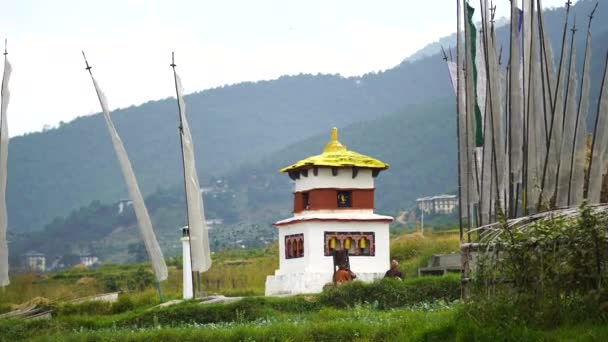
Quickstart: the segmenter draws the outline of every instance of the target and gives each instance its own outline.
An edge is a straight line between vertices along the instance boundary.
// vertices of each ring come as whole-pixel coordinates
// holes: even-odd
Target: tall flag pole
[[[160,282],[167,279],[168,273],[166,264],[161,250],[155,235],[149,215],[147,210],[134,173],[123,144],[110,117],[109,107],[105,95],[102,91],[92,73],[92,68],[89,64],[83,51],[83,56],[86,65],[86,69],[89,73],[99,100],[103,115],[109,131],[114,149],[122,171],[130,198],[133,203],[134,210],[138,223],[139,230],[154,272],[156,279],[157,288],[161,302],[164,300],[160,286]]]
[[[539,42],[540,46],[539,50],[541,63],[541,74],[543,98],[542,104],[544,117],[545,145],[545,150],[548,150],[550,146],[550,128],[552,124],[553,116],[553,110],[552,106],[553,100],[553,91],[555,88],[555,72],[553,51],[547,35],[545,35],[544,28],[544,17],[541,0],[537,0],[537,12],[539,36]],[[542,190],[543,183],[542,178],[546,171],[546,160],[542,161],[543,170],[541,176],[541,182],[539,188]]]
[[[467,171],[467,166],[468,141],[466,133],[467,130],[466,123],[465,87],[464,66],[464,55],[462,29],[462,0],[457,0],[457,100],[457,128],[458,150],[458,173],[459,211],[459,231],[461,254],[461,297],[465,299],[468,295],[468,255],[467,250],[464,246],[464,220],[471,218],[465,207],[468,209],[469,205],[468,187],[469,179]]]
[[[483,112],[484,131],[481,163],[482,167],[480,179],[479,222],[480,226],[488,223],[491,215],[491,203],[493,198],[492,183],[494,159],[493,156],[494,147],[492,107],[487,105],[491,97],[486,95],[491,91],[490,87],[486,86],[484,90],[483,99]],[[482,20],[481,23],[480,38],[478,45],[480,52],[483,56],[484,63],[480,67],[478,64],[478,71],[482,69],[484,76],[488,74],[488,42],[489,30],[487,18],[488,14],[487,1],[481,0],[480,2],[481,12],[480,10]],[[477,92],[478,98],[481,93]]]
[[[606,159],[605,155],[608,151],[608,54],[607,52],[598,106],[592,145],[592,151],[589,165],[588,178],[589,180],[587,198],[590,204],[596,204],[600,203],[601,195],[601,190],[603,177],[606,172]]]
[[[7,111],[10,95],[8,87],[9,80],[12,72],[12,67],[7,57],[8,54],[5,39],[4,64],[4,70],[1,88],[0,121],[0,287],[4,287],[10,284],[9,276],[8,249],[8,244],[6,239],[8,222],[7,218],[6,195],[7,173],[7,168],[8,146],[9,142],[7,118]]]
[[[212,263],[209,244],[208,231],[205,220],[203,204],[195,162],[193,142],[185,112],[185,103],[183,97],[183,91],[181,80],[176,72],[176,66],[172,55],[172,67],[174,76],[180,124],[180,138],[182,150],[182,158],[184,170],[184,177],[188,225],[190,237],[190,248],[192,264],[192,271],[196,272],[199,292],[201,288],[200,283],[200,273],[205,272],[210,268]]]
[[[182,111],[182,106],[185,106],[185,102],[180,100],[178,96],[177,100],[178,112],[178,116],[180,123],[178,127],[180,136],[180,145],[184,183],[184,193],[187,201],[188,188],[187,183],[188,176],[186,171],[184,151],[183,126],[181,113]],[[187,230],[188,236],[188,244],[190,259],[190,272],[193,276],[189,277],[192,282],[193,296],[198,292],[195,279],[200,279],[200,272],[195,272],[193,267],[194,263],[193,259],[192,236],[189,226]],[[177,94],[179,93],[179,89],[177,81],[177,75],[175,69],[176,65],[175,62],[174,53],[172,52],[171,66],[174,73],[174,80]],[[189,206],[186,205],[186,218],[187,224],[189,219]],[[184,293],[184,296],[189,296],[189,294]],[[198,275],[199,277],[194,277],[194,275]],[[183,270],[185,273],[186,269]]]
[[[485,63],[485,74],[487,78],[485,118],[483,157],[482,182],[480,199],[480,220],[482,224],[488,224],[495,215],[498,209],[504,210],[506,201],[504,193],[505,179],[505,149],[503,129],[503,115],[500,90],[501,74],[499,67],[499,58],[497,54],[497,42],[493,23],[495,11],[493,7],[489,6],[487,0],[480,0],[481,8],[483,43],[483,48]]]
[[[534,17],[534,0],[523,0],[524,4],[523,21],[523,30],[522,35],[523,45],[522,49],[523,59],[523,102],[524,124],[525,129],[523,141],[522,188],[522,214],[527,216],[529,187],[528,183],[530,168],[529,164],[535,164],[536,160],[530,161],[530,155],[535,156],[535,151],[530,151],[531,148],[535,150],[539,132],[535,129],[531,135],[531,126],[537,128],[533,121],[536,113],[531,113],[530,98],[532,91],[531,87],[533,83],[531,80],[531,74],[535,65],[532,60],[534,53],[535,38]]]
[[[545,159],[545,165],[543,170],[542,185],[539,203],[546,203],[550,206],[554,205],[553,199],[555,195],[558,175],[559,160],[563,130],[564,108],[564,76],[566,72],[566,68],[565,57],[567,45],[566,40],[568,28],[568,21],[571,3],[569,0],[566,4],[566,15],[563,32],[560,59],[560,63],[558,69],[557,81],[553,95],[552,103],[550,104],[552,116],[549,132],[549,142]],[[544,48],[551,52],[550,47],[548,42],[544,42]],[[553,63],[551,54],[544,63]],[[541,29],[544,35],[542,16],[541,17]],[[551,77],[551,71],[547,74]]]
[[[465,90],[465,123],[466,155],[466,177],[467,207],[468,227],[470,228],[474,222],[471,212],[478,200],[478,188],[477,184],[478,178],[476,163],[476,147],[483,143],[483,139],[481,129],[481,119],[477,103],[476,92],[476,71],[474,61],[474,56],[476,49],[476,30],[474,25],[472,25],[472,18],[474,10],[467,1],[465,4],[465,59],[464,64],[466,72],[464,76]]]
[[[528,72],[527,83],[527,98],[526,106],[527,126],[525,150],[525,177],[524,192],[522,204],[522,211],[525,217],[528,214],[529,210],[533,211],[537,208],[539,192],[541,187],[540,180],[542,172],[546,146],[546,131],[545,118],[543,108],[543,91],[541,53],[540,35],[538,21],[538,17],[534,1],[529,1],[528,14],[530,21],[530,26],[529,35],[531,36]]]
[[[510,134],[509,145],[509,164],[510,168],[509,177],[509,189],[508,193],[513,200],[510,204],[510,213],[509,217],[515,217],[517,210],[517,190],[522,178],[523,142],[523,134],[524,130],[523,121],[524,117],[523,113],[522,82],[520,78],[521,72],[519,33],[520,12],[517,6],[517,1],[511,0],[511,16],[509,78],[510,82],[509,103],[509,130]]]
[[[571,171],[569,183],[569,205],[578,205],[582,203],[583,197],[585,175],[584,171],[585,167],[587,151],[587,130],[586,125],[589,107],[590,85],[591,47],[591,25],[598,3],[596,3],[595,7],[589,15],[588,27],[587,31],[581,84],[576,121],[575,136],[573,142],[574,146],[572,150],[571,163]]]
[[[459,204],[459,231],[461,245],[464,240],[464,233],[463,222],[465,217],[468,217],[464,208],[469,199],[466,196],[466,169],[465,164],[466,159],[464,155],[467,149],[466,141],[464,133],[465,123],[464,116],[466,115],[464,107],[464,83],[463,60],[463,52],[462,33],[461,29],[462,25],[461,21],[462,13],[462,0],[456,0],[457,4],[457,49],[456,53],[457,73],[456,81],[457,115],[457,126],[458,154],[458,182]]]
[[[577,102],[575,98],[577,89],[577,80],[575,68],[576,62],[575,63],[576,55],[575,51],[576,17],[573,26],[571,30],[572,31],[570,47],[570,54],[568,68],[567,84],[566,86],[562,140],[562,145],[560,149],[560,160],[558,170],[557,188],[556,197],[556,207],[561,208],[569,206],[570,197],[570,187],[572,159],[574,151],[574,145],[577,122]]]

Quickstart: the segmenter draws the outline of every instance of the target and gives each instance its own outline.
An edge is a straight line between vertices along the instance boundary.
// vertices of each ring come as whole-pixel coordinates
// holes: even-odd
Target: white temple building
[[[337,140],[337,129],[333,128],[330,142],[325,147],[322,154],[309,157],[279,171],[288,173],[295,184],[293,216],[275,223],[279,233],[279,269],[266,279],[265,295],[285,295],[320,292],[324,285],[332,281],[334,269],[333,258],[334,250],[348,249],[350,268],[357,276],[358,280],[369,281],[381,278],[389,267],[389,224],[393,217],[374,214],[374,180],[382,170],[386,170],[390,166],[378,160],[349,150]]]

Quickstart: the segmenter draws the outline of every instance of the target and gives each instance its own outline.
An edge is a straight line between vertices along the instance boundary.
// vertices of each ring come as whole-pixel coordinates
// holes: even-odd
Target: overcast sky
[[[218,0],[214,1],[186,0],[17,0],[4,2],[0,9],[0,36],[8,39],[8,57],[14,67],[10,85],[9,128],[11,136],[41,130],[45,124],[55,126],[60,121],[69,121],[76,117],[99,112],[99,106],[80,51],[85,50],[96,77],[107,96],[111,109],[122,108],[175,95],[169,57],[172,50],[176,52],[176,63],[187,93],[238,82],[273,79],[285,74],[314,73],[337,73],[350,76],[391,68],[422,47],[454,31],[456,0],[292,0]],[[508,16],[510,0],[495,0],[499,16]],[[565,0],[543,0],[545,7],[563,6]]]

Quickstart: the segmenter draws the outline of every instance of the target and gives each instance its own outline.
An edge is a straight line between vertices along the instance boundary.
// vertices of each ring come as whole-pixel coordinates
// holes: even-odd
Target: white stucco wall
[[[356,177],[352,179],[352,168],[340,168],[337,175],[333,176],[331,172],[331,168],[324,168],[320,167],[318,170],[318,174],[316,177],[311,169],[308,172],[308,176],[306,177],[302,175],[295,182],[295,192],[305,191],[313,189],[332,188],[357,189],[374,189],[374,180],[371,169],[359,169]]]
[[[359,280],[370,281],[380,278],[389,268],[390,256],[388,223],[380,222],[317,222],[313,221],[281,226],[279,230],[279,268],[274,275],[267,278],[266,285],[266,295],[309,293],[319,292],[326,283],[331,282],[333,273],[333,257],[324,255],[324,232],[373,232],[375,236],[375,256],[349,256],[351,270],[357,275]],[[304,234],[304,257],[287,259],[285,255],[285,235]]]
[[[388,270],[390,261],[389,232],[388,224],[380,222],[318,222],[312,221],[279,227],[279,256],[280,260],[279,269],[275,273],[280,274],[304,272],[320,273],[327,272],[332,273],[333,261],[332,256],[324,256],[324,232],[375,232],[375,256],[350,256],[351,270],[355,272],[376,272]],[[285,235],[304,233],[304,258],[285,259]]]

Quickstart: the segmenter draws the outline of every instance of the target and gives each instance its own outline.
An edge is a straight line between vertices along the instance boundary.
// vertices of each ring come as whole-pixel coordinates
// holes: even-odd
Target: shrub
[[[140,266],[135,273],[131,275],[127,281],[127,285],[129,290],[137,290],[142,291],[153,284],[155,281],[154,275],[152,273],[142,266]]]
[[[132,325],[143,326],[155,326],[159,324],[164,325],[174,326],[187,323],[195,323],[199,324],[227,322],[246,322],[261,318],[275,316],[275,311],[255,301],[245,299],[238,302],[227,304],[202,304],[195,302],[144,311],[140,315],[129,318],[121,322],[121,325],[132,326]]]
[[[111,313],[115,313],[113,314],[125,312],[133,309],[136,307],[134,303],[129,296],[126,296],[122,295],[124,296],[119,296],[118,300],[116,302],[112,303],[111,309]]]
[[[112,303],[103,301],[86,301],[86,302],[70,304],[71,303],[64,304],[59,306],[56,312],[57,315],[104,315],[108,314],[112,312]]]
[[[107,275],[103,277],[103,283],[105,291],[114,292],[119,290],[118,279],[118,277],[114,275]]]
[[[427,277],[407,279],[403,281],[396,279],[383,279],[370,284],[357,281],[349,283],[336,287],[330,287],[324,290],[320,297],[320,302],[323,304],[341,308],[355,306],[353,305],[366,303],[376,305],[381,309],[394,308],[404,306],[408,306],[422,302],[431,302],[439,300],[454,301],[460,297],[460,281],[458,275],[447,275],[440,277]]]
[[[493,307],[490,303],[503,301],[506,306],[514,304],[511,314],[522,317],[538,324],[554,326],[563,321],[602,318],[602,308],[608,305],[608,292],[602,285],[608,281],[608,221],[605,215],[599,212],[593,212],[592,208],[583,203],[580,209],[580,215],[577,219],[558,217],[549,217],[543,220],[538,220],[524,227],[509,227],[503,217],[499,226],[498,234],[492,242],[479,249],[491,251],[478,257],[474,288],[475,297],[486,306]],[[489,317],[493,315],[490,310]]]

